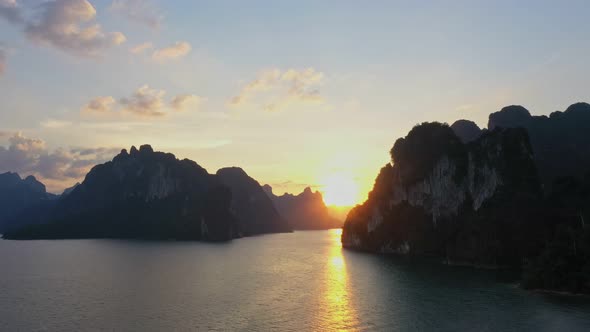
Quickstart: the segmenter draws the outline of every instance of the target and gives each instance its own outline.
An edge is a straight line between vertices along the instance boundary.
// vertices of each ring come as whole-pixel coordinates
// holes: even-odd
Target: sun
[[[321,182],[324,201],[326,205],[337,206],[352,206],[356,204],[358,200],[359,191],[359,187],[351,175],[344,173],[334,173],[325,177]]]

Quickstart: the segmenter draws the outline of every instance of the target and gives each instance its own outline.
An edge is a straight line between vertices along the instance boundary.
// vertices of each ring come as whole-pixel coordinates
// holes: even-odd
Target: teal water
[[[420,263],[341,250],[338,230],[271,235],[241,239],[225,244],[186,242],[150,242],[115,240],[0,241],[0,331],[75,331],[98,330],[135,331],[199,330],[234,331],[315,331],[347,330],[374,331],[590,331],[590,302],[587,298],[546,295],[524,291],[509,283],[498,282],[493,272]]]

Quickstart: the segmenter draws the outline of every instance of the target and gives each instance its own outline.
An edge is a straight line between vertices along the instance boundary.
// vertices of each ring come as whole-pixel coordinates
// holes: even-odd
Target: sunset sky
[[[522,104],[534,114],[548,114],[578,101],[590,101],[590,26],[588,1],[456,1],[250,1],[60,0],[54,1],[0,0],[0,171],[17,171],[22,175],[35,174],[55,193],[80,180],[93,164],[111,159],[121,148],[149,143],[157,150],[175,153],[177,157],[193,159],[212,173],[224,166],[240,166],[261,183],[273,185],[276,193],[301,191],[307,185],[321,191],[349,191],[350,195],[332,203],[360,202],[365,198],[380,167],[389,161],[389,150],[397,137],[404,136],[413,125],[425,121],[450,122],[466,117],[485,127],[488,114],[510,104]]]

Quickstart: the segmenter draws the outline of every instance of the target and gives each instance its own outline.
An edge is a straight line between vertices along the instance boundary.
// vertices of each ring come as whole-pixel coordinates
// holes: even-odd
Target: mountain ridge
[[[290,230],[284,227],[274,227],[271,223],[279,220],[266,221],[259,227],[254,227],[252,220],[245,221],[236,216],[249,207],[243,205],[236,211],[232,211],[233,197],[232,189],[224,184],[220,176],[210,174],[195,162],[187,159],[179,160],[173,154],[154,151],[150,145],[142,145],[138,150],[134,145],[129,152],[124,149],[110,161],[93,167],[86,176],[83,182],[67,191],[42,223],[36,223],[5,233],[3,238],[16,239],[59,238],[134,238],[225,241],[244,236]],[[246,181],[253,181],[243,170],[237,176]],[[240,191],[235,192],[236,197],[240,197]],[[258,190],[266,197],[258,184]]]

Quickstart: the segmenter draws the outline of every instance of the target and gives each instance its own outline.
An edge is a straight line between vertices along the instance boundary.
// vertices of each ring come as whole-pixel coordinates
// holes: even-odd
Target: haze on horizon
[[[576,101],[590,101],[590,68],[587,64],[589,21],[585,18],[590,6],[587,1],[493,1],[408,2],[396,1],[354,2],[332,1],[302,1],[295,3],[220,1],[213,2],[136,0],[93,1],[79,0],[0,0],[0,129],[0,172],[16,171],[23,175],[34,174],[56,193],[82,179],[92,165],[109,160],[122,148],[148,143],[157,150],[175,153],[177,157],[193,159],[210,172],[226,166],[239,166],[263,184],[268,182],[277,193],[299,193],[305,186],[324,192],[327,204],[352,205],[365,199],[379,168],[389,161],[388,152],[396,138],[403,136],[416,124],[425,121],[452,122],[465,117],[485,127],[488,114],[513,103],[523,105],[536,115],[562,110]]]

